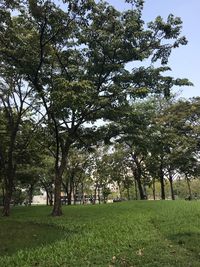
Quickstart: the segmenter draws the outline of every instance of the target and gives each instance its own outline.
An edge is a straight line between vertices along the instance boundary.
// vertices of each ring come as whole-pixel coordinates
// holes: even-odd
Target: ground
[[[131,267],[171,267],[175,266],[180,267],[200,267],[200,201],[133,201],[131,202],[115,203],[111,204],[76,206],[67,206],[63,208],[64,216],[57,218],[53,218],[49,215],[52,208],[43,206],[39,207],[17,207],[12,210],[12,214],[10,218],[0,218],[0,266],[5,267],[26,267],[34,266],[49,267],[64,266],[75,267],[84,267],[88,266],[111,267],[118,266]]]

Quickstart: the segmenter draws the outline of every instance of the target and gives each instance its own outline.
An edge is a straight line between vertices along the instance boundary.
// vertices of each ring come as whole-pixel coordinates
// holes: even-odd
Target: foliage
[[[54,158],[54,207],[52,215],[58,216],[62,214],[60,197],[63,178],[72,146],[80,147],[84,144],[89,147],[99,139],[102,140],[97,122],[101,119],[109,123],[113,121],[118,123],[126,118],[129,122],[126,128],[124,124],[120,129],[129,134],[128,141],[132,138],[137,138],[138,143],[131,144],[132,168],[140,191],[141,199],[145,198],[141,182],[146,179],[144,157],[148,154],[143,136],[139,134],[144,131],[149,116],[144,113],[136,114],[132,107],[132,103],[139,98],[144,98],[150,94],[170,96],[170,91],[173,86],[192,85],[187,79],[177,79],[164,74],[171,69],[167,66],[169,57],[173,49],[187,44],[186,38],[181,36],[182,20],[170,14],[165,21],[159,16],[153,21],[146,24],[142,19],[144,0],[124,1],[130,4],[130,9],[121,13],[106,2],[90,0],[62,1],[62,8],[57,2],[44,0],[38,1],[33,0],[25,1],[6,1],[1,2],[0,36],[1,84],[1,91],[0,95],[4,108],[13,116],[6,116],[13,119],[17,110],[19,114],[17,123],[11,126],[12,140],[12,149],[10,159],[12,171],[5,182],[6,188],[5,215],[9,214],[9,203],[14,185],[15,162],[13,161],[15,150],[15,144],[19,127],[23,123],[22,116],[27,109],[22,104],[30,106],[36,112],[30,116],[34,123],[39,124],[44,146],[50,151]],[[30,89],[25,95],[23,89],[18,94],[21,106],[14,97],[17,93],[13,88],[18,88],[19,80],[22,88],[26,87]],[[133,117],[138,124],[133,135],[131,132],[134,127],[130,122]],[[5,105],[11,91],[12,103]],[[110,177],[101,177],[104,184],[109,182]],[[126,67],[129,62],[134,66],[131,71]],[[144,61],[149,63],[147,67],[142,66]],[[52,176],[49,182],[52,186]],[[13,10],[17,12],[13,16]],[[144,124],[140,123],[144,118]],[[29,101],[25,101],[27,96]]]

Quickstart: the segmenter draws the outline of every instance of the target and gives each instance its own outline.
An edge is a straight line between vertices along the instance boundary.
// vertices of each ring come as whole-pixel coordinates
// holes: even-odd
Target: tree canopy
[[[143,162],[143,154],[148,154],[144,136],[140,141],[140,132],[146,131],[148,115],[144,112],[135,116],[133,109],[133,104],[138,98],[142,99],[150,95],[162,95],[169,98],[172,86],[192,85],[187,79],[180,79],[169,76],[165,72],[170,70],[168,59],[172,50],[182,45],[187,45],[187,39],[181,35],[182,20],[170,14],[165,22],[159,15],[153,22],[145,23],[142,18],[142,13],[144,1],[125,1],[131,5],[129,10],[120,12],[106,2],[90,0],[62,1],[62,6],[54,1],[36,0],[22,1],[1,1],[0,38],[1,82],[0,88],[1,112],[7,112],[6,117],[1,116],[7,126],[10,122],[8,111],[14,114],[19,114],[16,127],[12,128],[12,137],[11,144],[3,143],[11,150],[10,157],[10,168],[2,175],[5,182],[4,214],[9,216],[9,204],[11,200],[14,186],[15,176],[13,159],[16,148],[17,137],[21,134],[20,126],[24,124],[23,114],[27,113],[30,107],[32,111],[31,118],[33,125],[32,130],[40,131],[44,147],[54,157],[54,176],[53,180],[54,190],[54,204],[52,215],[57,216],[62,215],[61,204],[61,191],[64,174],[66,170],[72,147],[86,145],[91,146],[103,138],[98,133],[106,134],[110,133],[110,138],[116,134],[124,134],[117,131],[113,132],[104,127],[99,131],[97,121],[102,120],[108,123],[114,130],[119,124],[121,130],[131,134],[135,131],[135,136],[127,137],[134,145],[134,149],[131,153],[137,167],[134,171],[139,171],[136,156],[140,158],[139,162]],[[6,100],[12,97],[12,104],[6,105]],[[132,71],[126,66],[129,62],[133,65]],[[121,123],[124,119],[128,122],[127,127]],[[135,123],[131,126],[131,118],[133,114]],[[143,62],[150,62],[146,67],[142,66]],[[5,84],[9,84],[9,90],[5,90]],[[1,166],[3,163],[3,156],[1,157]],[[140,185],[140,178],[136,178]],[[134,108],[138,110],[137,104]],[[137,67],[140,61],[141,66]]]

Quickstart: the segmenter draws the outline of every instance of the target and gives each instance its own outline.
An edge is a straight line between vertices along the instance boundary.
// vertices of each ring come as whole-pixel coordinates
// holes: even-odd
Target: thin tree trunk
[[[49,195],[47,190],[45,190],[46,192],[46,204],[48,207],[49,203]]]
[[[138,200],[138,193],[137,182],[135,178],[134,179],[135,193],[135,199]]]
[[[130,189],[128,185],[127,190],[127,195],[129,201],[130,199]]]
[[[192,194],[191,190],[190,181],[187,174],[185,175],[188,188],[188,192],[190,200],[192,199]]]
[[[170,184],[171,198],[173,200],[175,200],[175,198],[173,186],[173,178],[171,173],[169,170],[169,180]]]
[[[96,183],[94,193],[94,197],[93,204],[96,204],[97,194],[97,185]]]
[[[81,187],[81,201],[83,205],[84,203],[84,186],[82,182]]]
[[[122,196],[121,185],[119,181],[116,183],[118,184],[119,192],[119,197],[121,200]]]
[[[148,200],[147,189],[146,188],[146,184],[143,185],[144,199],[147,200]]]
[[[4,207],[5,199],[5,192],[4,185],[2,185],[2,204]]]
[[[73,204],[72,203],[72,199],[73,185],[73,175],[72,175],[69,180],[69,185],[67,198],[68,204],[69,205]]]
[[[49,205],[52,206],[53,206],[53,194],[52,190],[49,194]]]
[[[152,190],[153,194],[153,199],[156,200],[155,189],[155,178],[153,178]]]
[[[76,200],[77,190],[78,186],[74,185],[73,188],[73,195],[74,205],[76,205]]]
[[[164,175],[162,167],[162,162],[160,165],[160,173],[159,177],[160,179],[161,193],[161,199],[164,200],[165,200],[165,186],[164,179]]]
[[[100,190],[100,186],[98,186],[98,201],[100,205],[101,203]]]

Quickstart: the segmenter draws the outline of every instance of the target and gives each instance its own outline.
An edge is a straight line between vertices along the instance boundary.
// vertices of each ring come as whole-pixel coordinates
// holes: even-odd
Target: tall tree
[[[63,1],[64,5],[63,10],[52,1],[40,1],[30,0],[26,1],[18,1],[19,5],[14,5],[18,12],[18,16],[13,16],[9,8],[13,8],[14,2],[2,1],[0,28],[1,29],[0,40],[1,61],[14,67],[34,89],[43,106],[42,112],[45,108],[48,119],[48,130],[54,139],[55,149],[54,207],[52,213],[54,217],[62,214],[60,197],[63,172],[65,168],[70,147],[79,137],[84,128],[86,122],[93,122],[101,118],[107,119],[111,111],[126,106],[131,96],[135,99],[138,95],[146,95],[151,91],[163,92],[167,94],[172,85],[177,82],[170,77],[162,77],[161,73],[169,68],[135,68],[132,73],[125,69],[127,63],[151,58],[153,62],[160,60],[162,65],[166,65],[172,49],[187,43],[185,37],[180,37],[182,21],[170,14],[166,22],[160,17],[146,26],[142,18],[143,1],[127,1],[136,6],[130,10],[121,13],[102,1],[97,3],[93,0],[78,0],[74,1],[68,0]]]
[[[3,213],[4,216],[9,216],[10,210],[10,203],[12,196],[16,171],[17,151],[17,142],[18,136],[23,126],[23,121],[27,115],[31,110],[33,103],[31,99],[32,94],[32,90],[29,86],[24,83],[23,79],[20,75],[15,72],[14,68],[2,66],[1,71],[2,75],[0,85],[0,107],[1,117],[3,121],[4,133],[1,137],[0,150],[0,157],[1,173],[3,177],[5,193]]]

